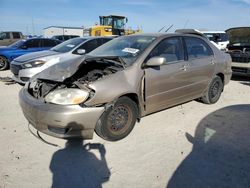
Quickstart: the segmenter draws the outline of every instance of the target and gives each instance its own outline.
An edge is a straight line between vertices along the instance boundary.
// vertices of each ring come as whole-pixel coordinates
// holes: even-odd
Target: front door
[[[151,52],[146,60],[147,60],[153,57],[166,57],[166,63],[158,67],[149,67],[145,69],[145,89],[146,111],[147,114],[155,112],[184,101],[190,95],[190,91],[189,87],[192,83],[190,82],[191,72],[189,63],[185,60],[184,56],[184,52],[183,45],[181,37],[170,37],[172,38],[167,38],[160,42]]]

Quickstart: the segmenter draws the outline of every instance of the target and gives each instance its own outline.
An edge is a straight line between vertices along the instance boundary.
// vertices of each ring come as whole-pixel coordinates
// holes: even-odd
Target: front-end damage
[[[112,77],[109,75],[114,75],[113,82],[117,84],[117,82],[121,85],[121,81],[125,76],[123,63],[119,58],[114,57],[110,58],[98,58],[86,60],[78,66],[75,72],[72,71],[70,76],[62,76],[56,80],[51,80],[49,75],[43,73],[32,80],[20,93],[20,103],[26,118],[36,129],[44,133],[60,138],[77,137],[81,137],[85,139],[91,139],[97,122],[102,114],[106,109],[111,107],[115,100],[115,97],[98,99],[101,94],[101,90],[105,88],[107,93],[109,91],[108,87],[113,88],[112,82],[107,81]],[[87,93],[84,99],[79,98],[76,94],[76,98],[71,100],[71,98],[77,92],[79,91]],[[124,75],[120,80],[115,79],[115,73]],[[129,79],[125,79],[124,84],[130,85],[132,84],[128,84]],[[120,93],[119,87],[117,91],[115,88],[114,94]],[[59,98],[56,100],[50,99],[53,98]],[[106,84],[102,82],[106,79]],[[98,87],[99,83],[102,87]]]

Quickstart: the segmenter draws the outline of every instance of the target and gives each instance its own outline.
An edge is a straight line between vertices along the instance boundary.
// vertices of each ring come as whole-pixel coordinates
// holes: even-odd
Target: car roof
[[[187,31],[187,33],[185,32],[186,33],[176,32],[174,33],[151,33],[135,34],[132,35],[136,36],[150,36],[159,38],[161,37],[165,38],[163,37],[178,36],[192,36],[206,38],[203,34],[188,33]]]
[[[199,32],[206,33],[213,33],[211,34],[216,33],[227,33],[224,31],[201,31]]]
[[[25,40],[34,40],[35,39],[36,40],[43,39],[56,40],[56,39],[47,38],[41,37],[43,38],[39,37],[35,37],[33,38],[29,38]]]

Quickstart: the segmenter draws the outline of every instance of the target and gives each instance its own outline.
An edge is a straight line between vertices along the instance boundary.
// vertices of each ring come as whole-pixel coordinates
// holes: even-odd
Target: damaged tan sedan
[[[120,140],[129,134],[138,120],[149,114],[195,99],[199,99],[205,103],[210,104],[217,102],[225,85],[229,82],[232,73],[230,56],[220,51],[204,37],[190,34],[176,33],[172,34],[143,34],[119,37],[94,50],[85,57],[71,62],[61,62],[47,69],[32,79],[19,93],[20,103],[24,114],[28,121],[39,131],[55,137],[64,138],[80,137],[84,139],[92,139],[94,131],[104,139],[112,141]]]

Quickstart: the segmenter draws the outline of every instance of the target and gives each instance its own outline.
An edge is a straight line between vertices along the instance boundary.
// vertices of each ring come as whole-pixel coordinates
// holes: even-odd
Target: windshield
[[[87,40],[87,38],[83,38],[77,37],[78,38],[74,38],[66,41],[50,49],[53,51],[59,52],[62,53],[68,52],[72,50],[76,47],[82,43]]]
[[[8,46],[8,47],[13,48],[17,48],[23,45],[25,41],[26,40],[21,40],[17,41],[14,43]]]
[[[149,36],[129,35],[131,36],[125,36],[114,39],[99,47],[93,51],[89,53],[90,56],[99,57],[109,57],[107,56],[115,57],[113,56],[118,57],[122,58],[122,59],[126,65],[127,66],[132,65],[134,62],[139,56],[156,38],[157,37]]]

